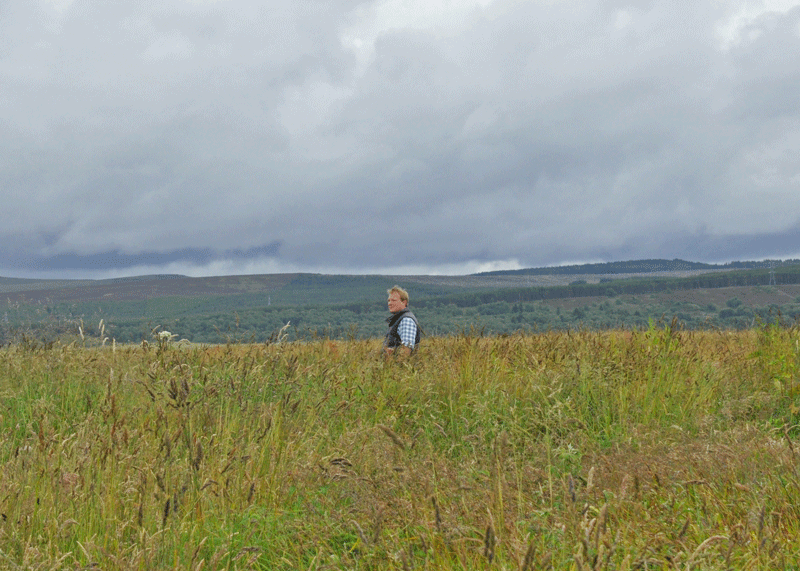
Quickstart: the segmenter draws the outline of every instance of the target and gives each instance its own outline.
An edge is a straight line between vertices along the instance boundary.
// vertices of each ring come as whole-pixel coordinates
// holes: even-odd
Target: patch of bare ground
[[[704,305],[709,303],[719,306],[724,306],[727,301],[732,298],[737,298],[746,305],[754,307],[763,307],[772,304],[782,305],[793,301],[800,297],[800,285],[779,285],[777,286],[748,286],[683,290],[667,293],[651,294],[649,298],[663,301],[668,300]]]
[[[568,310],[613,299],[620,299],[624,302],[637,300],[652,303],[665,303],[669,302],[690,303],[703,307],[712,304],[719,308],[724,307],[728,300],[735,298],[739,299],[744,305],[752,307],[765,307],[772,304],[783,305],[800,299],[800,285],[778,285],[776,286],[749,286],[714,288],[702,288],[686,290],[677,290],[670,292],[635,294],[623,294],[613,298],[602,296],[594,296],[547,300],[543,302],[553,307],[558,307]]]

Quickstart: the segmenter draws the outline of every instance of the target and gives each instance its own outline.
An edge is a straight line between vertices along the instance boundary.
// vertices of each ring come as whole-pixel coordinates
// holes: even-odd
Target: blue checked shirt
[[[414,349],[417,331],[417,326],[413,319],[406,317],[399,322],[397,331],[403,345]]]

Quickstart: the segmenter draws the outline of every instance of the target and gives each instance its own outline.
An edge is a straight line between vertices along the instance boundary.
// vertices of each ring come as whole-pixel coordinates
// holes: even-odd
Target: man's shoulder
[[[407,326],[413,323],[416,327],[418,322],[416,317],[412,312],[408,312],[399,320],[398,324],[402,324]]]

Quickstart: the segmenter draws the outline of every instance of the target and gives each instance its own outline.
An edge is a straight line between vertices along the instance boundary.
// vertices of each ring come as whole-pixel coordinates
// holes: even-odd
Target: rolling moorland
[[[383,335],[386,289],[397,282],[410,291],[413,306],[428,336],[451,335],[469,331],[491,334],[574,329],[644,329],[651,323],[676,321],[688,329],[741,329],[772,320],[794,321],[800,313],[800,260],[745,262],[717,265],[675,260],[641,260],[633,261],[494,272],[465,276],[411,276],[284,274],[194,278],[176,275],[155,275],[106,280],[32,280],[0,278],[0,339],[6,342],[22,335],[49,340],[64,335],[80,335],[84,340],[135,343],[152,339],[154,332],[167,330],[179,338],[198,343],[263,342],[286,325],[289,339],[328,338],[368,339]]]

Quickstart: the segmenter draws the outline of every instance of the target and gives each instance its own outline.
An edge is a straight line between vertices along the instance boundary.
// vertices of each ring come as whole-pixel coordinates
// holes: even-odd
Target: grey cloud
[[[0,252],[0,262],[10,267],[27,271],[80,270],[102,270],[112,268],[119,269],[141,267],[155,267],[178,263],[187,263],[193,265],[205,265],[214,261],[234,259],[242,261],[277,255],[280,249],[281,243],[277,241],[269,244],[243,249],[216,251],[210,248],[186,248],[162,251],[152,251],[130,254],[116,250],[104,251],[90,254],[62,253],[49,256],[36,255],[24,256]]]
[[[593,2],[541,4],[498,0],[470,13],[462,25],[443,29],[389,28],[378,34],[368,62],[346,47],[340,34],[380,4],[352,2],[166,4],[151,2],[124,5],[77,0],[62,14],[37,14],[21,0],[0,5],[11,14],[0,31],[0,119],[0,183],[8,210],[17,214],[0,228],[0,237],[40,268],[190,264],[202,267],[217,261],[271,260],[286,267],[351,269],[515,260],[528,265],[595,259],[674,257],[712,261],[797,250],[794,213],[800,205],[800,116],[796,100],[800,70],[797,58],[799,9],[753,20],[739,42],[720,48],[714,27],[728,15],[712,2]],[[397,219],[408,229],[396,236]]]

